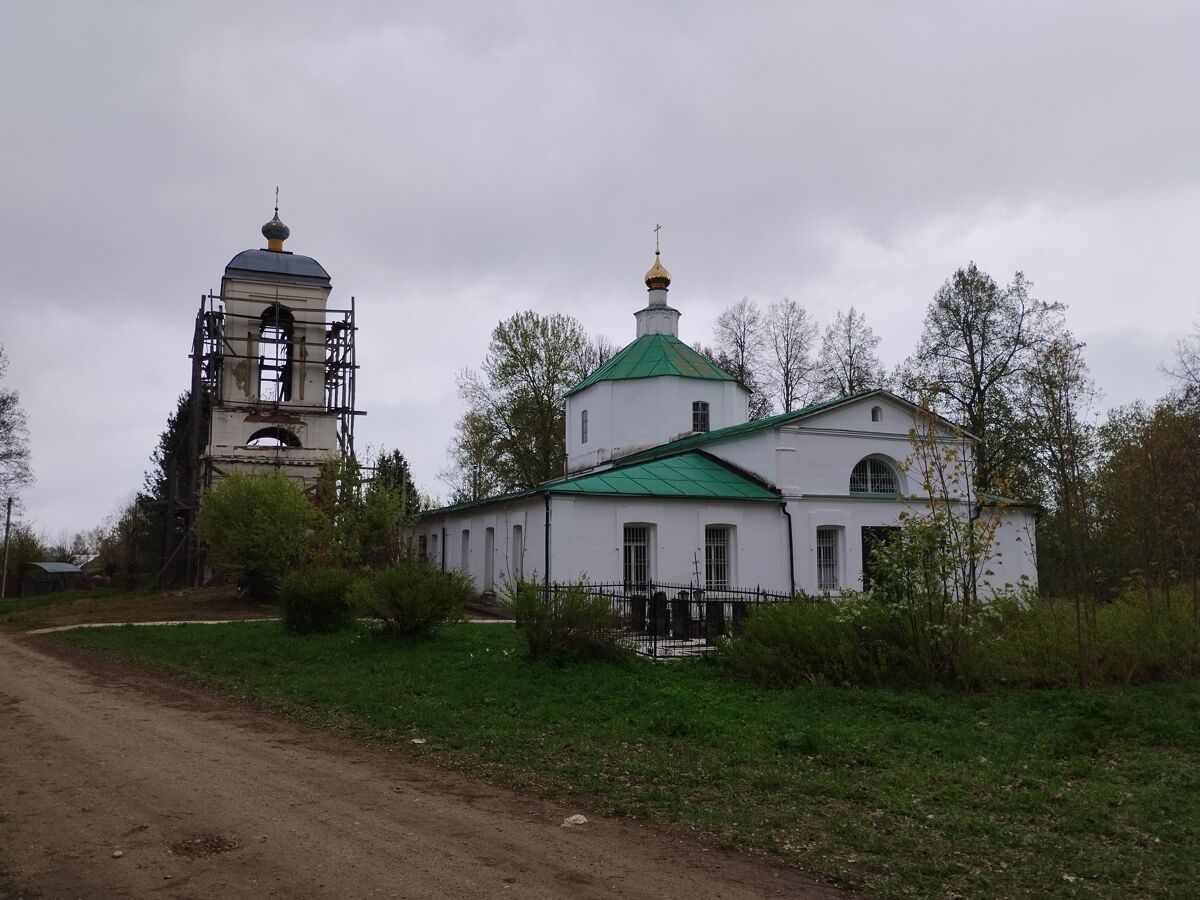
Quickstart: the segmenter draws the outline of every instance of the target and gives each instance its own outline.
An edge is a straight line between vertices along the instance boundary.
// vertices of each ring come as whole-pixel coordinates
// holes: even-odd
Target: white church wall
[[[599,382],[567,398],[567,443],[568,469],[573,472],[592,467],[637,450],[659,445],[692,433],[694,401],[709,403],[709,431],[746,422],[747,402],[745,391],[736,382],[663,376],[658,377]],[[588,442],[582,443],[582,410],[588,410]]]

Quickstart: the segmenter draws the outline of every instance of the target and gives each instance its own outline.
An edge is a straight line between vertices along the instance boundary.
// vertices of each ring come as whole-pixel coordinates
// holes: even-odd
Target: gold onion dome
[[[669,286],[671,279],[670,273],[662,266],[660,259],[660,252],[656,250],[655,259],[654,263],[650,270],[645,274],[645,282],[649,290],[666,290]]]

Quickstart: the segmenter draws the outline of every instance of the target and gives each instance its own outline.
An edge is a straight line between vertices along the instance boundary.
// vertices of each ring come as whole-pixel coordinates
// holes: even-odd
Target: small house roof
[[[28,565],[39,569],[50,574],[80,574],[82,570],[76,564],[61,562],[31,562]]]

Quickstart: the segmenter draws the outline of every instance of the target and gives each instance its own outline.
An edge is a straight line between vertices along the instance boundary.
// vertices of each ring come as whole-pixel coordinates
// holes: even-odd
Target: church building
[[[907,515],[929,512],[920,464],[909,431],[934,428],[934,446],[952,447],[968,461],[974,439],[888,391],[875,390],[752,421],[748,417],[748,393],[739,382],[678,338],[680,312],[667,302],[671,278],[657,254],[647,275],[648,303],[635,313],[636,339],[572,389],[566,399],[568,475],[533,489],[427,512],[416,525],[420,545],[432,563],[468,574],[483,594],[516,580],[623,584],[637,590],[654,583],[690,584],[707,590],[734,588],[834,594],[869,586],[872,548]],[[963,517],[995,514],[999,521],[989,559],[976,576],[981,597],[1036,583],[1033,508],[1014,504],[988,507],[970,495],[968,479],[960,477],[952,492]]]

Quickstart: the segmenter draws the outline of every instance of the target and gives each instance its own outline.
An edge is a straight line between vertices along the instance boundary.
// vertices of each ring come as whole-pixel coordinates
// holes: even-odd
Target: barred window
[[[818,577],[817,582],[818,590],[825,591],[836,590],[839,586],[838,559],[839,554],[838,541],[838,527],[823,527],[817,529],[817,561]]]
[[[523,525],[514,525],[512,529],[512,554],[511,573],[515,580],[520,581],[524,576],[523,568],[524,556]]]
[[[730,534],[731,530],[729,526],[705,526],[705,589],[725,589],[731,587],[730,556]]]
[[[869,458],[861,461],[854,467],[850,481],[850,493],[894,494],[898,493],[896,476],[892,469],[885,463],[877,459]]]
[[[693,421],[692,430],[695,432],[708,432],[710,428],[709,403],[705,401],[695,401],[693,404]]]
[[[650,579],[649,538],[651,529],[645,525],[625,525],[624,532],[623,573],[625,587],[641,590],[648,586]]]
[[[581,410],[581,443],[586,444],[588,441],[588,410]]]

